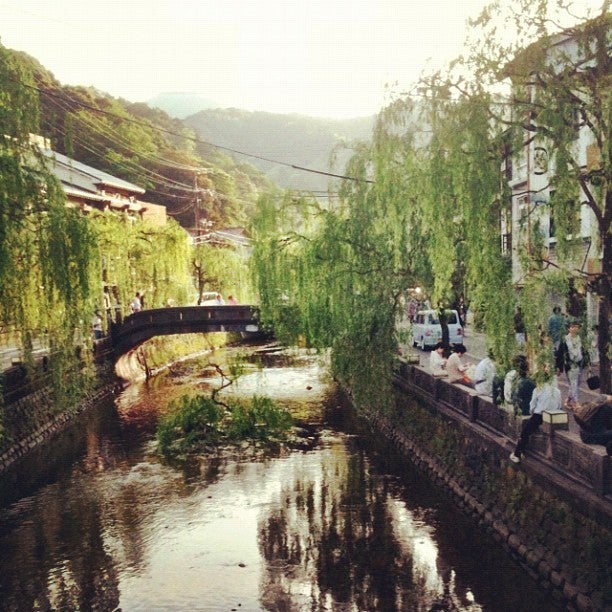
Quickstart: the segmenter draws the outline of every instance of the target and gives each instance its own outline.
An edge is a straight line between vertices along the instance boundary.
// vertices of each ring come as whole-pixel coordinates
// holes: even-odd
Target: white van
[[[442,340],[442,331],[439,319],[439,314],[437,310],[423,310],[418,312],[412,325],[412,340],[413,346],[418,346],[422,349],[434,347],[438,342]],[[464,331],[459,318],[457,310],[445,310],[448,327],[450,344],[463,343],[464,335]]]

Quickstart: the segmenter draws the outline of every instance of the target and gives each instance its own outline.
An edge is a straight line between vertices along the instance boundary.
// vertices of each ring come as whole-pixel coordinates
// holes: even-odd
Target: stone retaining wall
[[[461,508],[481,524],[537,581],[570,610],[612,612],[612,582],[609,577],[609,556],[612,545],[612,504],[602,488],[609,492],[608,484],[602,473],[593,474],[589,471],[598,467],[607,472],[609,459],[596,448],[572,439],[568,432],[546,431],[534,438],[527,456],[518,468],[507,460],[520,431],[521,421],[473,392],[433,377],[421,369],[404,365],[395,380],[400,390],[396,414],[383,415],[372,411],[365,415],[367,420],[413,462],[449,492]]]
[[[576,433],[557,429],[551,429],[545,422],[538,432],[531,437],[525,463],[532,463],[536,460],[546,463],[550,469],[556,470],[570,484],[574,495],[574,485],[584,486],[603,497],[612,495],[612,469],[610,459],[602,445],[585,445]],[[423,400],[446,408],[465,417],[471,422],[479,425],[496,434],[501,434],[514,443],[519,439],[523,417],[517,417],[502,408],[494,405],[489,397],[478,395],[473,389],[453,384],[442,378],[436,378],[420,367],[403,363],[397,377],[397,383],[419,396]]]
[[[118,389],[119,383],[107,366],[99,369],[101,381],[96,389],[86,395],[77,407],[70,411],[58,413],[53,400],[53,394],[50,387],[43,387],[3,407],[2,411],[3,419],[3,425],[11,441],[10,446],[0,453],[0,473],[21,457],[33,449],[47,441],[74,420],[75,416],[94,406],[102,400],[112,394]]]

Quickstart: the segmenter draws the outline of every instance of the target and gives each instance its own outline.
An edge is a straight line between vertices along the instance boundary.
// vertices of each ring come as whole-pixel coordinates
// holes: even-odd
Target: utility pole
[[[196,231],[196,237],[200,237],[200,194],[198,184],[198,173],[197,169],[194,173],[194,192],[195,190],[194,203],[195,208],[194,211],[194,219]]]

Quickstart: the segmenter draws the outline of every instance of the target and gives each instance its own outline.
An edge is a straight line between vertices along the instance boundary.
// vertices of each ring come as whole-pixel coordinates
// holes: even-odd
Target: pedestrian
[[[217,293],[215,298],[217,306],[218,305],[224,305],[225,303],[225,302],[220,293]]]
[[[145,303],[144,290],[137,292],[137,295],[140,301],[140,308],[142,311],[145,307]]]
[[[142,304],[141,304],[139,292],[136,292],[135,296],[133,297],[131,302],[130,303],[130,308],[132,313],[136,313],[140,311],[142,308]]]
[[[237,305],[238,303],[237,299],[232,295],[229,295],[227,299],[227,304],[230,305]]]
[[[515,339],[517,344],[519,348],[524,348],[526,341],[526,329],[524,321],[523,314],[521,307],[517,307],[516,311],[514,315],[514,323]]]
[[[563,336],[567,333],[565,323],[565,318],[561,313],[561,308],[558,306],[554,306],[552,315],[549,317],[547,325],[548,333],[552,343],[555,356],[557,352]]]
[[[453,347],[453,351],[449,357],[446,364],[446,368],[449,378],[449,382],[460,383],[469,385],[473,382],[466,374],[469,365],[463,363],[461,359],[466,351],[466,347],[462,344],[455,344]]]
[[[444,357],[445,346],[442,342],[438,342],[430,354],[429,366],[431,371],[432,375],[438,377],[447,375],[445,368],[447,360]]]
[[[583,369],[588,365],[588,354],[583,351],[582,343],[580,333],[581,326],[580,322],[574,319],[569,323],[569,332],[561,341],[557,352],[556,365],[558,373],[565,372],[568,380],[568,396],[564,406],[571,408],[578,401],[579,388],[582,376]]]
[[[480,395],[492,395],[493,389],[493,380],[496,374],[496,366],[494,360],[494,356],[493,352],[489,350],[487,356],[478,363],[474,372],[474,388]]]
[[[410,323],[413,323],[416,317],[418,310],[418,302],[412,297],[407,304],[407,315]]]
[[[534,389],[529,408],[530,418],[523,423],[521,435],[514,451],[510,455],[510,460],[515,463],[520,463],[523,454],[526,448],[532,434],[538,430],[543,420],[542,413],[546,410],[559,410],[561,407],[561,394],[558,388],[557,383],[556,376],[550,374],[547,368],[540,376],[540,384]]]
[[[103,335],[103,329],[102,327],[103,321],[100,310],[96,310],[92,318],[92,328],[94,339],[101,339]]]

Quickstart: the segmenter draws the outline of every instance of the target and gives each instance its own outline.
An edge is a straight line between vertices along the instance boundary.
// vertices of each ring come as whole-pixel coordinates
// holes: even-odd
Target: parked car
[[[413,346],[418,346],[422,349],[434,347],[442,338],[442,330],[439,318],[439,312],[436,310],[424,310],[418,311],[412,326],[412,340]],[[459,318],[457,310],[445,310],[449,334],[449,344],[463,343],[464,331]]]
[[[219,292],[203,292],[201,300],[199,306],[210,306],[219,305],[217,297]]]

